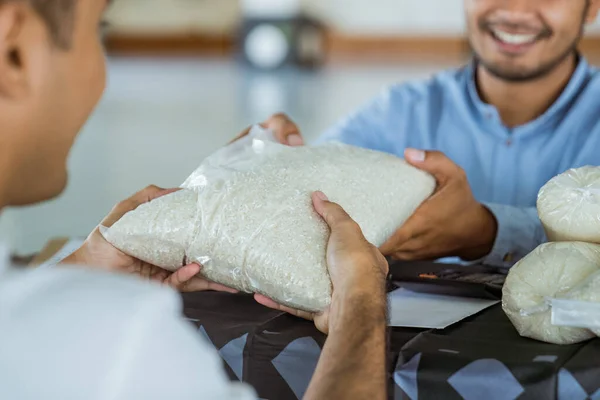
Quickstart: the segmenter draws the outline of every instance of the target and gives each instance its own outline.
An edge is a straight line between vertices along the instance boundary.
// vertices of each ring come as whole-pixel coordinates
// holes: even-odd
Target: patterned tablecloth
[[[388,334],[389,348],[389,377],[390,399],[433,399],[502,400],[517,399],[600,400],[600,339],[570,346],[557,346],[520,338],[499,305],[444,330],[390,329]],[[276,400],[299,399],[305,392],[318,360],[325,338],[311,323],[260,306],[249,296],[220,293],[197,293],[184,295],[185,314],[198,329],[198,333],[208,339],[218,350],[231,379],[243,380],[253,386],[262,399]]]
[[[600,339],[569,346],[558,346],[520,338],[499,305],[443,330],[393,329],[388,330],[388,344],[389,398],[402,399],[530,400],[600,400]],[[249,296],[206,292],[184,295],[185,314],[198,329],[198,333],[206,338],[218,349],[230,378],[247,382],[255,388],[262,399],[277,400],[294,400],[302,397],[309,383],[326,337],[315,329],[312,323],[260,306]],[[76,243],[65,238],[51,241],[37,257],[20,260],[23,264],[37,265],[57,257],[57,251],[65,251],[65,243]],[[399,275],[416,276],[420,270],[432,271],[445,270],[447,266],[413,263],[395,270]],[[458,296],[466,294],[464,285],[443,286],[444,294],[453,289]],[[498,295],[498,290],[484,285],[485,293],[490,289]]]

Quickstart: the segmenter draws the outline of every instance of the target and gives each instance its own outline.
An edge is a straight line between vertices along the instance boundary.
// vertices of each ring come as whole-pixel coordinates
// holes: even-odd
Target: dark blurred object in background
[[[326,51],[326,31],[324,26],[316,19],[303,11],[299,0],[242,0],[242,22],[238,37],[238,44],[239,54],[244,63],[261,70],[271,70],[289,66],[313,69],[320,67],[325,61]]]

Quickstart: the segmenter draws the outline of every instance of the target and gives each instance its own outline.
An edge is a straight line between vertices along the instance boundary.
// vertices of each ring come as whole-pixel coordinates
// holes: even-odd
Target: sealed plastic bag
[[[600,271],[592,274],[571,290],[562,298],[552,300],[551,304],[552,308],[552,322],[554,325],[586,328],[592,331],[595,335],[600,336]]]
[[[600,243],[600,167],[587,166],[577,169],[572,169],[552,179],[540,190],[537,203],[538,213],[550,241],[580,241],[594,243]]]
[[[512,268],[505,283],[503,291],[503,309],[521,335],[538,340],[556,344],[570,344],[588,340],[596,335],[590,328],[594,326],[594,313],[600,305],[600,245],[578,242],[560,242],[543,244],[523,259]],[[600,332],[599,325],[594,331]]]
[[[309,311],[321,311],[330,304],[331,286],[326,263],[326,247],[329,231],[312,206],[311,193],[320,189],[333,201],[342,205],[361,227],[366,238],[376,246],[382,245],[435,190],[435,180],[430,175],[411,166],[399,158],[383,153],[335,143],[312,147],[288,147],[276,143],[268,132],[256,126],[250,135],[222,149],[207,159],[182,185],[182,190],[143,205],[129,213],[104,233],[107,240],[126,253],[172,271],[188,263],[197,262],[203,265],[202,275],[211,280],[250,293],[261,293],[285,305]]]

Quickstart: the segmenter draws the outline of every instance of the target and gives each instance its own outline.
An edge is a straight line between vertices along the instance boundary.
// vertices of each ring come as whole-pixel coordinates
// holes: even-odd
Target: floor
[[[314,138],[342,117],[376,94],[382,88],[391,83],[424,78],[441,69],[453,66],[457,62],[404,64],[334,64],[316,73],[285,71],[274,74],[262,74],[246,70],[231,61],[204,59],[159,60],[122,58],[109,60],[109,84],[104,98],[78,140],[70,159],[70,183],[65,193],[58,199],[38,206],[6,210],[0,219],[0,240],[10,243],[17,252],[25,254],[39,250],[49,238],[60,236],[83,236],[90,232],[114,204],[151,183],[166,187],[177,187],[211,152],[223,145],[251,123],[261,121],[274,112],[285,111],[297,121],[307,139]]]

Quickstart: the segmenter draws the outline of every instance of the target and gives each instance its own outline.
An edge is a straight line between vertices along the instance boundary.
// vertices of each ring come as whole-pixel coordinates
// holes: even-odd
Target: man
[[[457,257],[470,261],[480,261],[497,266],[509,267],[546,239],[535,209],[537,192],[552,177],[570,168],[600,163],[600,71],[589,66],[576,50],[586,24],[595,21],[600,5],[600,0],[566,0],[562,1],[526,0],[465,0],[467,30],[474,57],[472,64],[458,70],[443,72],[426,82],[415,82],[393,86],[325,134],[320,140],[335,140],[403,156],[415,166],[433,174],[438,182],[437,191],[381,249],[384,254],[405,260]],[[284,143],[297,144],[302,142],[298,129],[288,118],[280,114],[265,123]]]
[[[185,290],[227,289],[196,277],[201,266],[188,265],[174,275],[130,257],[109,246],[96,229],[84,245],[67,260],[84,266],[46,268],[27,272],[7,267],[5,258],[0,261],[0,399],[246,399],[255,397],[250,388],[233,385],[226,380],[218,356],[180,316],[181,306],[173,292],[154,284],[144,284],[140,279],[94,270],[96,265],[105,270],[139,275]],[[98,27],[107,4],[107,0],[0,0],[0,168],[0,207],[31,204],[59,195],[66,183],[66,158],[76,135],[99,99],[104,87],[105,65]],[[382,255],[364,239],[359,228],[339,206],[329,202],[323,193],[314,193],[313,200],[316,210],[331,228],[328,259],[334,292],[330,309],[318,316],[289,311],[314,320],[317,327],[330,334],[306,398],[386,398],[385,341],[386,317],[385,284],[387,265]],[[140,204],[172,192],[150,187],[118,205],[102,224],[109,225]],[[257,296],[257,300],[273,306],[268,299]]]

